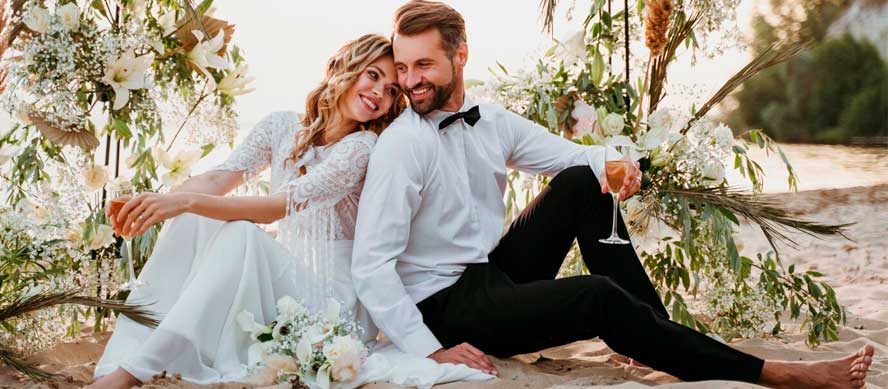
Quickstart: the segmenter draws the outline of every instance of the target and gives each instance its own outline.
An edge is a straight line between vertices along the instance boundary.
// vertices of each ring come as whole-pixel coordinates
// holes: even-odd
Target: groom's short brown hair
[[[440,2],[421,0],[412,0],[402,6],[396,11],[394,21],[396,34],[410,36],[424,32],[432,28],[436,28],[440,32],[442,48],[447,52],[448,56],[453,56],[461,43],[466,42],[466,33],[465,22],[461,14],[448,5]]]

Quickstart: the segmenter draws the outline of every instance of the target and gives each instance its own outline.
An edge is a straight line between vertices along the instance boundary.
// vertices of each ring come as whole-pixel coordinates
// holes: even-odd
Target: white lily
[[[586,60],[585,41],[585,30],[581,30],[576,32],[562,42],[559,42],[560,48],[558,56],[564,61],[566,66],[571,66],[581,60]]]
[[[0,149],[0,166],[2,166],[13,159],[19,152],[19,148],[15,146],[6,146]]]
[[[68,3],[57,9],[56,13],[64,27],[68,30],[76,33],[80,27],[80,17],[81,11],[75,3]]]
[[[182,183],[190,176],[193,165],[201,158],[202,150],[192,150],[190,151],[182,151],[178,153],[172,158],[164,151],[159,159],[160,163],[169,171],[160,178],[163,184],[168,187],[173,187]]]
[[[253,81],[255,77],[246,77],[248,66],[245,64],[241,64],[234,70],[230,72],[218,83],[217,90],[225,94],[232,96],[237,96],[249,93],[255,90],[255,88],[247,88],[247,84]]]
[[[269,326],[256,322],[254,316],[251,312],[245,310],[240,313],[236,316],[236,321],[241,329],[246,332],[250,332],[253,339],[257,339],[257,337],[272,330]]]
[[[331,384],[330,373],[330,369],[329,365],[324,364],[317,372],[316,381],[319,388],[325,389],[329,389]]]
[[[192,31],[198,42],[192,50],[187,54],[187,58],[208,80],[211,89],[216,90],[216,83],[212,75],[207,68],[226,69],[229,67],[227,60],[218,54],[224,45],[224,29],[220,29],[216,36],[209,40],[205,40],[203,32],[196,30]]]
[[[614,135],[616,136],[611,136],[606,139],[606,145],[616,147],[621,146],[628,150],[630,158],[634,161],[638,161],[645,156],[641,151],[637,145],[633,142],[629,136],[621,135]]]
[[[341,307],[340,303],[336,300],[331,298],[332,299],[328,299],[328,303],[325,308],[323,317],[325,321],[331,323],[336,322],[339,318]]]
[[[298,360],[303,364],[308,364],[311,362],[312,348],[311,342],[306,338],[308,337],[303,336],[298,343],[296,347],[296,355]]]
[[[23,19],[24,24],[31,30],[42,34],[48,31],[50,24],[50,18],[49,11],[45,8],[37,6],[30,9]]]
[[[111,226],[105,224],[101,224],[97,226],[97,227],[87,247],[91,250],[96,250],[107,246],[115,242],[114,232]]]
[[[276,306],[280,316],[282,316],[285,318],[290,318],[295,316],[299,314],[303,309],[300,303],[291,297],[289,296],[283,296],[277,301]]]
[[[115,93],[115,100],[112,109],[117,110],[125,106],[129,99],[129,90],[136,90],[148,87],[150,85],[147,72],[154,60],[154,54],[150,53],[139,57],[135,57],[133,50],[131,49],[126,52],[117,60],[113,63],[106,66],[105,75],[101,81],[114,89]]]
[[[176,28],[176,16],[174,12],[168,12],[158,17],[157,21],[159,25],[163,31],[164,36],[167,36],[175,32]]]

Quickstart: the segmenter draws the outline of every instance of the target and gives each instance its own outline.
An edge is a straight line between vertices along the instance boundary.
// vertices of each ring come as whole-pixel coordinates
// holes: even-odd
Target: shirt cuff
[[[423,324],[418,330],[404,337],[401,341],[403,351],[422,357],[427,357],[439,349],[443,348],[442,344],[441,344],[427,326]]]
[[[604,179],[604,167],[607,155],[619,155],[622,159],[622,155],[617,151],[615,147],[608,145],[602,145],[600,149],[595,149],[593,145],[586,153],[588,164],[591,169],[599,180]]]

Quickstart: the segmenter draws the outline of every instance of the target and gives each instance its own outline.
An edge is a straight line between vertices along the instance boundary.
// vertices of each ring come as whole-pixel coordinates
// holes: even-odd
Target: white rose
[[[672,128],[674,124],[675,120],[672,109],[666,108],[659,108],[650,114],[648,118],[648,124],[651,129],[660,129],[669,132]]]
[[[60,19],[62,24],[67,30],[75,32],[79,31],[80,25],[80,10],[75,3],[69,3],[59,8],[58,8],[56,12]]]
[[[274,371],[276,372],[295,373],[298,369],[298,365],[296,360],[290,356],[277,354],[266,354],[263,359],[263,363]]]
[[[704,177],[708,180],[712,181],[716,184],[720,184],[724,180],[725,174],[725,168],[723,164],[719,161],[714,161],[709,163],[704,167],[703,172]]]
[[[331,371],[333,380],[339,382],[345,382],[350,381],[359,375],[361,364],[361,356],[363,345],[358,341],[348,336],[338,336],[329,344],[325,345],[323,352],[325,356],[331,363]]]
[[[46,8],[40,7],[35,7],[30,9],[26,16],[23,19],[24,24],[31,30],[42,34],[47,32],[50,24],[49,17],[49,12]]]
[[[115,242],[114,232],[111,226],[105,224],[101,224],[97,226],[97,227],[88,246],[89,250],[97,250],[101,248],[105,247]]]
[[[622,116],[616,113],[608,113],[601,124],[601,126],[607,135],[616,135],[622,132],[625,124],[624,120]]]
[[[732,130],[728,127],[722,124],[721,124],[713,130],[713,135],[719,147],[727,149],[732,146],[734,142],[734,138]]]
[[[106,166],[94,165],[83,172],[83,178],[84,176],[86,187],[92,191],[100,189],[107,183],[109,176]]]

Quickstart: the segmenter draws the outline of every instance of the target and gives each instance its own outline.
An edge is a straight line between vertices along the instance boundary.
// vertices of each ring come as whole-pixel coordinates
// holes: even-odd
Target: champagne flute
[[[127,281],[120,285],[120,290],[129,291],[135,291],[136,289],[149,285],[145,282],[137,279],[135,274],[133,261],[134,257],[132,250],[132,236],[125,233],[123,223],[114,223],[114,229],[117,234],[125,239],[121,249],[121,259],[126,262],[127,267],[126,271],[127,275]],[[115,218],[127,201],[135,196],[135,190],[130,186],[111,189],[108,197],[110,200],[108,204],[110,217]]]
[[[630,242],[619,237],[617,232],[617,228],[619,207],[619,193],[623,186],[625,175],[629,167],[629,161],[625,160],[620,153],[614,153],[610,151],[606,151],[604,172],[609,191],[613,200],[612,232],[609,238],[600,239],[599,242],[607,244],[629,244]],[[620,152],[624,152],[623,147],[617,146]]]

